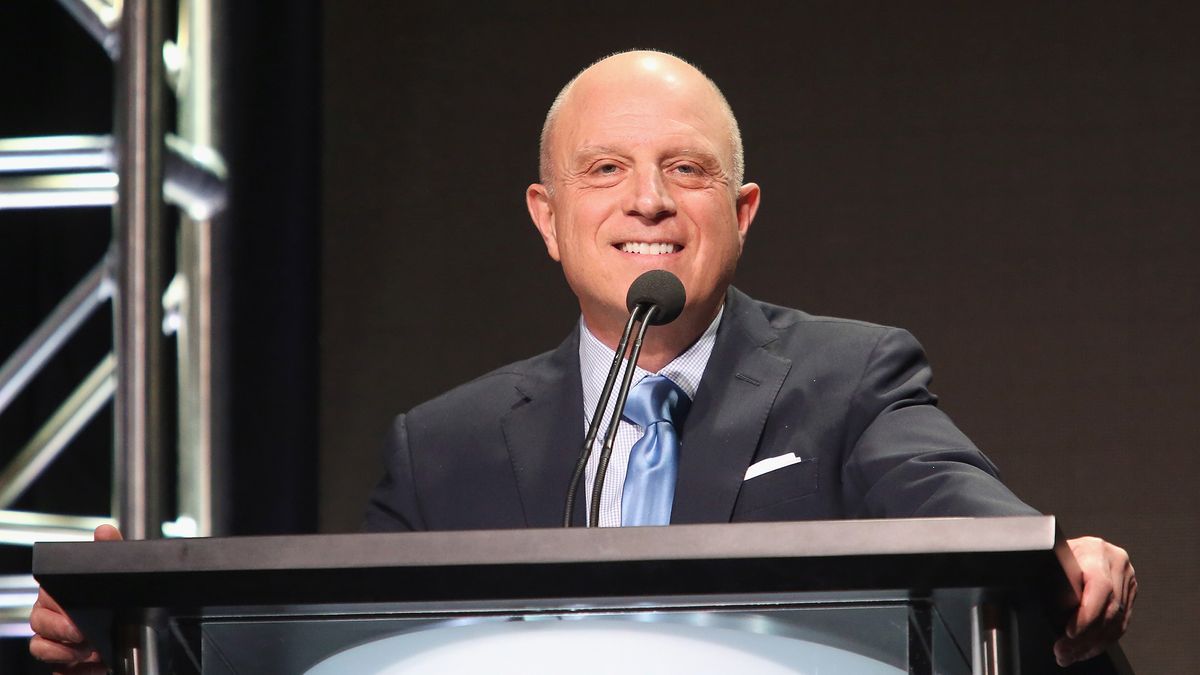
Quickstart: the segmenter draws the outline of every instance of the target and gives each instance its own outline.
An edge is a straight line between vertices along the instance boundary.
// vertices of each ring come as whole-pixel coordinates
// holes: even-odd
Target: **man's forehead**
[[[601,61],[582,72],[572,84],[566,96],[565,107],[587,109],[619,107],[631,111],[641,110],[652,111],[667,105],[677,104],[695,108],[711,108],[720,111],[720,98],[711,82],[697,69],[676,57],[656,52],[626,52]]]
[[[587,110],[593,110],[598,108],[619,109],[631,112],[643,111],[650,112],[669,105],[679,105],[708,107],[717,101],[706,81],[686,80],[675,74],[651,71],[636,70],[623,76],[616,72],[599,74],[593,77],[583,76],[572,88],[567,99],[567,106]]]
[[[694,140],[686,142],[718,156],[722,167],[730,171],[738,183],[743,173],[740,134],[728,104],[713,82],[693,66],[671,55],[659,52],[625,52],[605,59],[584,70],[561,91],[548,112],[541,137],[540,175],[544,183],[552,183],[554,166],[570,160],[583,147],[590,144],[607,144],[624,130],[627,139],[661,145],[667,135],[691,136]]]
[[[675,143],[709,146],[728,141],[729,123],[716,97],[699,95],[695,91],[629,86],[614,86],[579,92],[580,96],[564,107],[557,130],[564,143],[560,150],[574,154],[584,147],[615,146],[648,141],[652,139],[673,139]]]

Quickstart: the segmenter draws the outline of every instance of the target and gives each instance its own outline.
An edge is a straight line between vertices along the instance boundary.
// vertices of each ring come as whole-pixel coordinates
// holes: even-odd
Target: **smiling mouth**
[[[625,242],[614,246],[623,252],[644,255],[662,255],[674,253],[682,250],[682,246],[676,244],[664,242],[647,243],[637,242]]]

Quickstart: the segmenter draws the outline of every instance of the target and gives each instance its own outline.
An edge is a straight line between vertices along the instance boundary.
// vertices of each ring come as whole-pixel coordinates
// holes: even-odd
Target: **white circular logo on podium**
[[[474,625],[449,625],[391,636],[345,650],[328,658],[310,669],[307,675],[446,675],[462,673],[486,673],[490,675],[609,675],[613,673],[669,675],[732,674],[777,675],[827,675],[831,673],[853,673],[857,675],[895,675],[906,672],[894,666],[847,650],[799,639],[714,627],[601,619],[584,620],[487,622]]]

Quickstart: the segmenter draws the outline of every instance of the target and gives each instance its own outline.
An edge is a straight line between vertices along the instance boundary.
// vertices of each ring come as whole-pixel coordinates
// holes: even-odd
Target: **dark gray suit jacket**
[[[713,351],[681,434],[681,455],[671,523],[690,523],[894,517],[1020,515],[1035,514],[998,480],[995,467],[939,409],[927,387],[932,372],[917,341],[905,331],[860,322],[820,317],[759,302],[731,288]],[[385,477],[371,495],[365,524],[370,531],[559,527],[567,486],[583,440],[584,422],[576,330],[557,349],[494,371],[397,417],[389,438]],[[758,461],[792,453],[803,460],[743,482],[748,467]],[[581,498],[574,522],[584,522]]]

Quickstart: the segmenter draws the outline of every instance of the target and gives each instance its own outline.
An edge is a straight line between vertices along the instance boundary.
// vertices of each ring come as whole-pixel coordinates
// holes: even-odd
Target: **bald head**
[[[651,50],[635,50],[615,54],[594,63],[579,73],[561,89],[547,113],[540,140],[539,173],[541,183],[553,192],[557,175],[555,145],[563,120],[570,120],[572,112],[604,98],[620,95],[631,96],[681,97],[694,102],[703,114],[719,117],[721,125],[727,129],[727,144],[724,160],[734,190],[741,185],[744,177],[744,156],[740,131],[729,104],[715,83],[694,66],[670,54]]]

